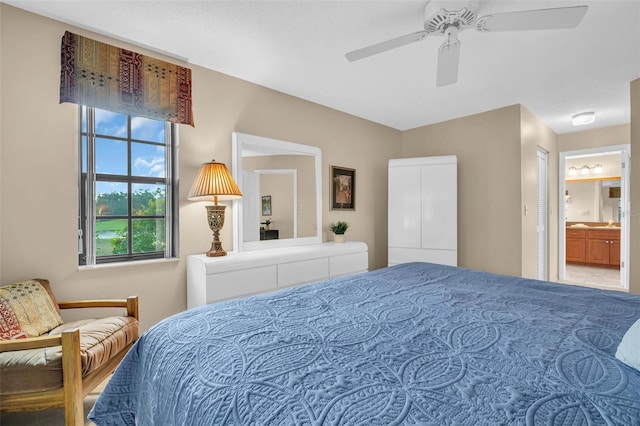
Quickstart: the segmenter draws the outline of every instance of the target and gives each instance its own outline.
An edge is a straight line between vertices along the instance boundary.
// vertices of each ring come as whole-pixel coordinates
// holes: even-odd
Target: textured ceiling
[[[578,27],[570,30],[524,31],[504,33],[481,33],[471,29],[459,33],[462,49],[458,84],[439,88],[435,86],[437,50],[444,38],[435,37],[352,63],[344,58],[346,52],[422,29],[425,1],[180,1],[93,0],[77,1],[2,1],[5,3],[122,40],[150,48],[199,65],[398,129],[404,130],[514,104],[521,103],[558,133],[629,123],[629,82],[640,77],[640,1],[601,0],[597,1],[486,0],[481,3],[480,15],[495,12],[588,4],[589,10]],[[583,111],[596,111],[597,122],[580,128],[571,127],[571,115]],[[443,1],[453,9],[460,1]]]

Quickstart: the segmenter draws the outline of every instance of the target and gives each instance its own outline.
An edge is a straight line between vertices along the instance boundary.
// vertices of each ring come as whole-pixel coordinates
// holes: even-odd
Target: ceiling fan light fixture
[[[572,118],[572,122],[573,126],[581,126],[591,124],[595,122],[595,113],[593,112],[584,112],[574,115]]]

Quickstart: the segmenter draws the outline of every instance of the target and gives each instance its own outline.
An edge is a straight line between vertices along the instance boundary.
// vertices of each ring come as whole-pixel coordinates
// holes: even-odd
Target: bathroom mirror
[[[233,226],[234,250],[244,251],[322,243],[322,207],[321,150],[317,147],[241,133],[232,132],[232,173],[243,195],[242,199],[233,201]]]
[[[588,180],[574,180],[566,181],[565,210],[565,215],[566,221],[573,222],[607,222],[611,220],[618,223],[621,219],[621,207],[620,189],[621,183],[619,179],[590,179]]]

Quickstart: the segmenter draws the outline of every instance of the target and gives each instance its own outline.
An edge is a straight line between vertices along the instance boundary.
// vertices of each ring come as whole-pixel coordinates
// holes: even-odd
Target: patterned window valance
[[[119,48],[68,32],[62,37],[60,103],[69,102],[147,118],[185,124],[194,125],[193,121],[191,91],[191,69],[179,66],[124,49]]]

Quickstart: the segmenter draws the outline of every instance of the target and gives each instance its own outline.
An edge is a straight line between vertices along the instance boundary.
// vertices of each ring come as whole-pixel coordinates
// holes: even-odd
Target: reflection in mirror
[[[243,198],[234,202],[234,248],[240,251],[318,243],[322,242],[321,231],[321,157],[319,148],[300,144],[233,132],[232,137],[233,146],[232,173],[243,194]]]
[[[571,222],[607,222],[611,220],[618,223],[621,219],[620,190],[620,180],[615,179],[606,179],[602,180],[566,181],[565,212],[566,221]]]
[[[257,163],[260,167],[264,166],[261,161],[249,161],[253,160],[261,160],[262,157],[244,158],[243,183],[247,191],[243,205],[243,219],[244,241],[254,241],[270,239],[296,238],[298,233],[297,218],[297,169],[254,169],[249,163]]]

